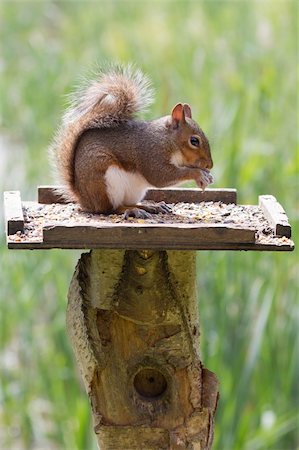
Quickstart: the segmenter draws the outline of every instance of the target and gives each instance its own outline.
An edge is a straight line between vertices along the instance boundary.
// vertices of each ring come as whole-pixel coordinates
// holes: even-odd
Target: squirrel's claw
[[[214,181],[212,174],[207,170],[203,169],[200,169],[200,175],[197,177],[196,182],[198,186],[199,187],[204,191],[206,187]]]
[[[161,210],[162,213],[171,213],[172,211],[171,207],[163,201],[162,201],[158,203],[157,204]]]
[[[172,212],[170,206],[165,203],[164,201],[159,202],[149,201],[145,201],[147,202],[141,204],[140,207],[146,211],[150,213],[155,214],[161,213],[164,214]]]
[[[130,216],[131,217],[138,219],[150,219],[152,218],[152,214],[157,214],[159,213],[166,214],[171,212],[171,209],[169,205],[168,205],[163,201],[159,202],[149,202],[143,203],[139,205],[139,204],[135,207],[127,208],[124,214],[124,218],[127,220]]]
[[[134,207],[126,210],[124,214],[124,219],[127,220],[131,217],[138,219],[151,219],[152,217],[150,213],[138,207]]]

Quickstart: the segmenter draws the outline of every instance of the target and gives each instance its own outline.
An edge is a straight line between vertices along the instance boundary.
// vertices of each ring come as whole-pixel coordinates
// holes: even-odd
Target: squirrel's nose
[[[208,160],[202,160],[201,163],[201,167],[204,169],[210,169],[208,170],[212,169],[213,165],[213,163],[212,159]]]

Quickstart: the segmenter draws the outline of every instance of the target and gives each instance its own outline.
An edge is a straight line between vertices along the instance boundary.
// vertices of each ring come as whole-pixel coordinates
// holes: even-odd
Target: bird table
[[[124,219],[122,215],[106,215],[83,213],[78,205],[64,202],[56,186],[40,186],[38,190],[38,201],[22,201],[19,190],[4,193],[7,241],[8,249],[89,249],[89,253],[83,253],[77,264],[69,289],[67,312],[67,329],[91,405],[95,433],[101,450],[180,449],[208,450],[212,447],[214,419],[219,393],[217,376],[203,366],[200,355],[198,300],[196,284],[196,250],[292,251],[294,247],[291,237],[291,228],[284,210],[272,195],[261,195],[257,205],[238,205],[236,189],[208,189],[204,192],[198,189],[179,188],[149,189],[144,202],[166,202],[170,207],[171,213],[153,215],[151,219]]]

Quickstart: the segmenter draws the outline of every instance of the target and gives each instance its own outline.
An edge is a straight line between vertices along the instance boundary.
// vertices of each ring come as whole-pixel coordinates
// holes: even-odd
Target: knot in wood
[[[135,269],[138,275],[142,276],[143,275],[147,273],[146,269],[144,267],[138,266],[136,264]]]
[[[144,368],[139,370],[135,376],[133,381],[134,387],[138,394],[147,399],[151,400],[159,398],[166,392],[167,386],[167,382],[165,376],[160,371],[155,368]]]
[[[143,259],[146,260],[152,257],[155,252],[154,250],[142,250],[138,251],[139,256]]]

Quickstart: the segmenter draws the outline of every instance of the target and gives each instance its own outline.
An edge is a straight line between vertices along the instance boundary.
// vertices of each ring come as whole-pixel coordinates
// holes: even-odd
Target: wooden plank
[[[278,202],[274,196],[270,195],[260,195],[259,198],[259,205],[263,211],[264,214],[274,229],[276,236],[284,236],[290,238],[291,236],[291,227],[288,221],[287,216],[282,206]]]
[[[262,243],[257,240],[255,243],[208,243],[200,242],[192,244],[192,246],[182,245],[178,246],[175,250],[192,250],[235,251],[293,251],[294,249],[294,242],[288,239],[286,241],[281,238],[272,238],[266,243]],[[61,241],[56,243],[47,243],[40,241],[24,241],[24,240],[17,242],[8,238],[7,243],[8,248],[16,250],[36,250],[63,249],[94,249],[109,248],[99,244],[89,243],[85,244],[81,243],[65,242]],[[152,245],[147,249],[155,249],[164,250],[157,242],[156,245]],[[134,249],[129,245],[123,246],[123,248],[127,250]],[[164,248],[169,251],[172,247],[168,247]],[[139,248],[144,248],[144,245]]]
[[[67,203],[60,193],[62,186],[54,186],[45,185],[41,186],[38,186],[38,203],[46,204],[59,203],[63,204]]]
[[[5,191],[4,194],[4,207],[6,226],[6,231],[7,235],[12,235],[19,231],[23,231],[24,227],[24,220],[21,200],[20,191]]]
[[[198,203],[204,201],[221,201],[224,203],[237,203],[237,193],[236,189],[222,188],[224,189],[207,189],[203,191],[197,188],[171,188],[159,189],[154,188],[148,190],[145,199],[148,200],[152,200],[157,202],[164,201],[167,203],[175,203],[179,202]],[[59,193],[59,189],[63,188],[60,186],[38,186],[38,202],[43,204],[60,203],[66,203],[62,196]]]
[[[96,245],[102,248],[159,248],[172,249],[181,248],[196,249],[200,243],[212,244],[219,243],[255,243],[255,231],[251,229],[237,228],[229,226],[215,224],[205,225],[183,224],[102,224],[101,226],[79,225],[67,226],[58,224],[54,226],[45,226],[43,229],[43,243],[59,245],[61,243],[73,245],[79,244],[83,247],[88,247],[92,245]]]
[[[149,189],[145,197],[145,200],[152,200],[157,202],[161,201],[165,201],[167,203],[176,203],[180,202],[195,203],[199,203],[203,201],[208,202],[216,202],[220,201],[227,204],[232,203],[237,204],[237,193],[236,189],[230,189],[226,188],[220,189],[211,188],[204,191],[200,189],[196,188],[168,188],[160,189],[156,188],[154,189]]]

